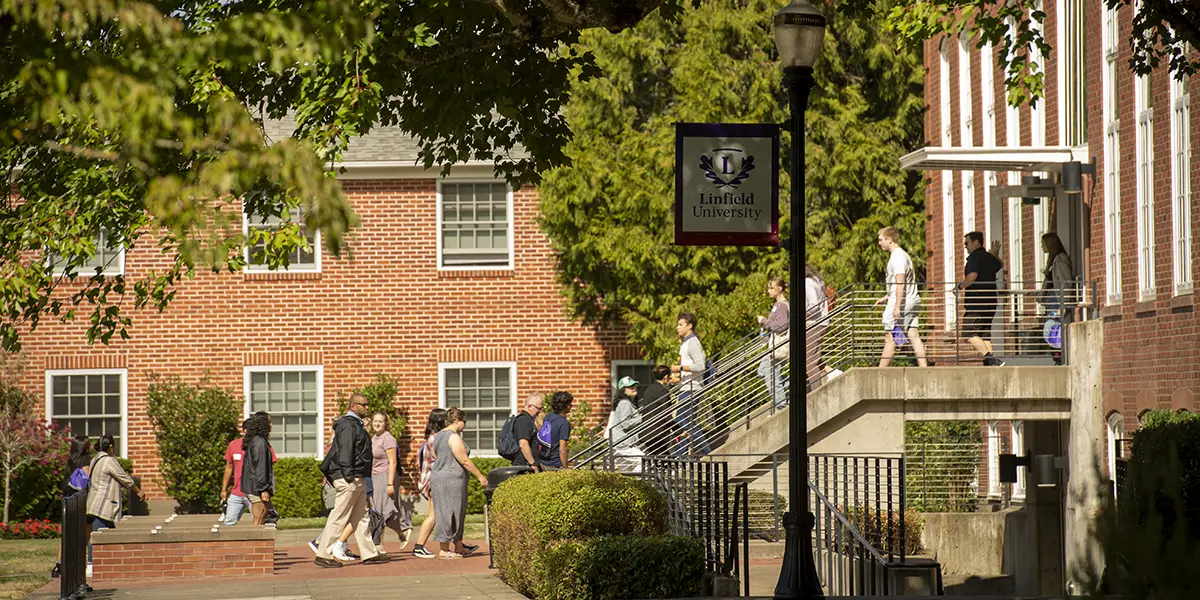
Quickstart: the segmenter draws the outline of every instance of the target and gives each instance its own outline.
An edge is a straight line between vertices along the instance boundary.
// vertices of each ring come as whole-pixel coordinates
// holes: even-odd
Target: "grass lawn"
[[[323,529],[327,519],[323,517],[315,518],[281,518],[276,529],[283,530],[308,529]],[[484,539],[484,520],[483,515],[469,515],[465,519],[464,537],[468,539]],[[419,527],[425,518],[424,514],[413,516],[414,527]]]
[[[0,600],[19,600],[49,581],[49,573],[55,564],[59,543],[59,539],[46,539],[42,540],[0,540]]]

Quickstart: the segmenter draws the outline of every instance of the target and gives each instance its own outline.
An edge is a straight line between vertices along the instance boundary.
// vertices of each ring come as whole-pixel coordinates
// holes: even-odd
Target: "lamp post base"
[[[776,589],[773,598],[777,600],[808,599],[820,599],[824,597],[816,571],[811,545],[815,519],[811,512],[804,514],[804,524],[798,523],[794,513],[789,511],[783,515],[783,524],[786,534],[784,559]]]

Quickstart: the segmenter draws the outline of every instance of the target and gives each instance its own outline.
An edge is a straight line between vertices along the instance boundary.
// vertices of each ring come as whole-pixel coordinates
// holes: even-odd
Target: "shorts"
[[[258,504],[264,502],[260,495],[254,494],[245,494],[246,498],[250,501],[251,504]]]
[[[919,328],[919,316],[916,310],[911,311],[902,311],[900,321],[902,326],[902,330],[906,332],[911,329]],[[890,332],[896,327],[897,323],[892,317],[892,312],[889,310],[885,312],[883,319],[883,324],[885,332]]]
[[[990,333],[996,310],[995,304],[967,304],[965,308],[960,329],[961,338],[983,337]]]

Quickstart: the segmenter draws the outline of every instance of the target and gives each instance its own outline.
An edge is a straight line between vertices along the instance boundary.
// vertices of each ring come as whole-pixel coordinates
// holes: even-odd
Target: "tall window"
[[[1107,304],[1117,304],[1121,303],[1120,194],[1119,153],[1120,149],[1117,83],[1118,73],[1118,51],[1120,43],[1118,36],[1117,11],[1109,9],[1106,2],[1101,2],[1103,26],[1102,34],[1104,53],[1102,76],[1103,99],[1102,114],[1105,129],[1104,146],[1104,199],[1105,225],[1104,229],[1106,260],[1105,277]]]
[[[1011,433],[1012,449],[1013,453],[1019,456],[1023,456],[1027,454],[1024,442],[1024,425],[1023,421],[1011,421]],[[1012,500],[1024,500],[1026,493],[1027,469],[1017,468],[1017,481],[1013,486]]]
[[[1174,284],[1174,294],[1179,295],[1193,293],[1193,274],[1191,245],[1191,189],[1190,100],[1190,76],[1181,80],[1171,77],[1171,104],[1172,200]]]
[[[323,452],[324,433],[321,423],[323,400],[323,375],[321,366],[280,366],[276,367],[246,367],[245,379],[246,415],[265,410],[270,414],[272,424],[271,443],[278,456],[320,456]]]
[[[1111,479],[1115,480],[1116,474],[1116,463],[1117,459],[1122,457],[1121,446],[1125,436],[1124,419],[1122,414],[1118,412],[1111,413],[1107,420],[1107,442],[1108,450],[1107,454],[1109,474]]]
[[[953,182],[951,173],[947,170],[942,170],[943,209],[942,213],[943,265],[943,281],[948,286],[944,294],[946,310],[946,328],[951,329],[956,321],[957,314],[952,287],[956,276],[955,250],[957,243],[954,224]],[[939,89],[942,138],[942,147],[952,147],[952,124],[950,100],[949,47],[949,40],[943,40],[940,49]]]
[[[638,392],[641,397],[650,384],[654,382],[652,371],[655,363],[637,360],[616,360],[611,363],[610,377],[611,381],[611,388],[614,395],[618,392],[617,383],[620,379],[627,376],[632,378],[638,382]]]
[[[253,230],[275,231],[288,222],[298,224],[309,246],[309,249],[297,248],[289,254],[289,265],[282,270],[290,272],[316,272],[320,270],[320,232],[307,232],[304,222],[305,211],[301,206],[289,211],[289,217],[287,221],[277,216],[262,216],[244,211],[244,231],[248,236]],[[259,243],[246,248],[247,269],[251,271],[264,271],[271,270],[267,263],[266,254],[266,244]]]
[[[439,268],[510,268],[512,264],[512,195],[507,184],[501,182],[463,183],[440,181],[438,187]]]
[[[1060,0],[1063,9],[1059,12],[1062,33],[1059,56],[1060,71],[1062,79],[1063,122],[1061,132],[1063,142],[1069,146],[1077,146],[1087,143],[1086,83],[1086,28],[1084,0]]]
[[[972,147],[974,130],[972,85],[971,72],[970,39],[965,36],[960,36],[958,41],[959,93],[961,136],[961,146],[965,148]],[[974,177],[973,171],[963,171],[961,175],[962,179],[962,216],[964,232],[975,231],[975,210]]]
[[[106,434],[112,435],[116,442],[116,449],[122,455],[126,454],[125,435],[125,407],[126,403],[125,370],[83,370],[79,371],[47,371],[47,418],[56,425],[69,427],[72,435],[84,435],[94,439]]]
[[[1153,203],[1154,189],[1153,167],[1154,155],[1152,81],[1151,75],[1140,75],[1135,77],[1136,146],[1137,226],[1138,254],[1138,296],[1141,301],[1153,300],[1155,296],[1154,223]]]
[[[505,421],[519,409],[516,396],[516,364],[511,363],[450,363],[440,365],[440,406],[444,408],[454,406],[463,409],[467,416],[468,426],[463,433],[463,439],[476,455],[495,456],[497,437]]]
[[[992,43],[985,43],[980,50],[980,69],[983,110],[982,140],[985,147],[996,147],[996,107],[994,69],[994,56]],[[991,188],[998,183],[997,172],[989,171],[984,175],[985,185],[984,193],[985,209],[985,233],[989,243],[998,236],[993,230],[1001,217],[993,218]]]
[[[1031,144],[1035,147],[1045,146],[1045,98],[1031,100]],[[1030,45],[1029,50],[1030,54],[1031,68],[1045,74],[1044,61],[1040,49],[1035,45]],[[1044,34],[1044,29],[1041,23],[1031,20],[1030,27]],[[1043,4],[1041,0],[1035,0],[1032,11],[1041,12]]]
[[[123,275],[125,254],[124,247],[111,241],[106,229],[102,228],[94,239],[95,253],[78,267],[74,274],[75,276],[88,277],[98,274],[109,276]],[[66,265],[59,255],[51,253],[48,259],[52,273],[57,276],[66,274]]]

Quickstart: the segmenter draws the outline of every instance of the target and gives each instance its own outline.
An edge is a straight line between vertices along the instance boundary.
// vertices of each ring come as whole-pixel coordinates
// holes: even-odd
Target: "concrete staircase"
[[[1067,380],[1058,366],[981,367],[860,367],[850,370],[808,394],[808,444],[811,453],[902,454],[904,447],[904,421],[912,420],[1069,420],[1071,406]],[[731,481],[753,481],[772,469],[768,456],[788,451],[790,407],[771,414],[761,414],[731,430],[726,441],[714,451],[715,459],[729,462]]]

